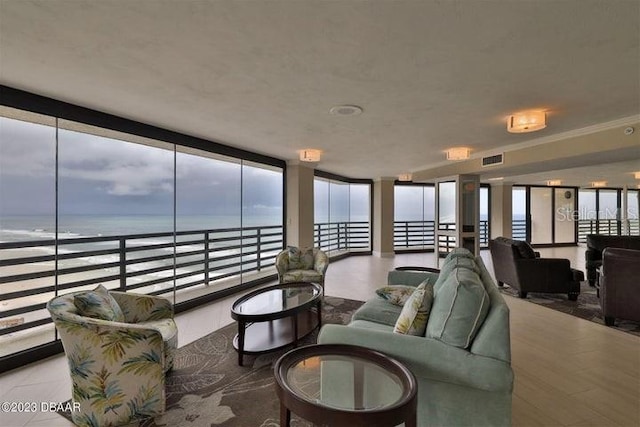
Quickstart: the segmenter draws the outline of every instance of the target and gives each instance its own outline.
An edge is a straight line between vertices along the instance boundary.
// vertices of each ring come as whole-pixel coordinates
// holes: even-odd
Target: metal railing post
[[[256,253],[257,267],[257,271],[261,271],[261,227],[256,228],[257,236],[256,249],[257,255]]]
[[[210,252],[209,242],[210,236],[209,231],[205,231],[204,236],[204,252],[205,250],[204,257],[204,283],[207,287],[209,284],[210,277],[209,264],[209,250]]]
[[[119,241],[119,252],[120,274],[120,290],[124,292],[126,289],[126,239],[122,237]]]

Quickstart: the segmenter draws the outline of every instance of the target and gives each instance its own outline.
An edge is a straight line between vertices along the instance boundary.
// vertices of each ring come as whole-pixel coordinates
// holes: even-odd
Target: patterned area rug
[[[257,356],[245,355],[242,368],[237,365],[237,353],[233,347],[232,340],[237,331],[237,325],[231,324],[179,349],[174,362],[174,369],[168,374],[166,383],[167,403],[167,412],[161,416],[140,422],[138,427],[179,427],[183,426],[196,427],[224,426],[233,427],[275,427],[279,426],[279,400],[276,394],[273,375],[273,363],[291,347]],[[324,300],[322,318],[323,323],[348,324],[353,313],[363,302],[326,296]],[[318,331],[317,329],[300,341],[299,345],[307,345],[316,343]],[[312,425],[292,414],[291,427],[307,427]],[[59,413],[70,421],[70,413]]]
[[[529,292],[526,301],[534,303],[597,323],[604,325],[604,320],[601,310],[595,287],[589,286],[587,281],[581,282],[581,291],[578,297],[577,301],[569,301],[566,294],[558,294],[536,293]],[[614,328],[640,337],[640,323],[621,319],[616,319]],[[499,288],[504,294],[516,297],[518,291],[505,285],[503,288]]]

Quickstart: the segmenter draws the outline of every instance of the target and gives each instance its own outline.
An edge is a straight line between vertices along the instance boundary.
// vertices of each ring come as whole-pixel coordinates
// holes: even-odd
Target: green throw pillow
[[[404,306],[409,297],[413,294],[416,289],[416,286],[396,285],[391,285],[380,288],[376,290],[376,294],[383,299],[388,301],[389,303],[400,306]]]
[[[78,314],[82,316],[117,322],[124,322],[124,315],[120,307],[116,301],[108,292],[104,286],[99,285],[95,290],[78,294],[74,296],[74,304],[78,310]]]
[[[470,268],[462,268],[454,269],[436,289],[432,310],[433,316],[427,327],[426,334],[427,338],[434,338],[456,347],[465,348],[469,347],[488,313],[490,306],[490,299],[478,274]]]
[[[393,332],[402,334],[418,336],[424,336],[434,295],[433,290],[433,284],[426,282],[422,282],[415,290],[404,305],[394,327]]]

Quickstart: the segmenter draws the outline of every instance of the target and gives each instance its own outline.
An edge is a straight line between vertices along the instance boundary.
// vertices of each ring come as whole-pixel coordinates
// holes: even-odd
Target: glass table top
[[[292,391],[298,396],[314,404],[343,410],[360,411],[380,409],[388,407],[400,401],[404,393],[402,380],[394,373],[386,370],[377,364],[363,358],[343,355],[320,355],[305,358],[290,366],[286,373],[285,381]]]
[[[263,315],[280,312],[298,307],[307,303],[319,297],[320,293],[320,289],[312,284],[302,283],[301,284],[288,286],[280,288],[267,288],[262,292],[256,294],[234,305],[233,310],[237,313],[243,315]]]

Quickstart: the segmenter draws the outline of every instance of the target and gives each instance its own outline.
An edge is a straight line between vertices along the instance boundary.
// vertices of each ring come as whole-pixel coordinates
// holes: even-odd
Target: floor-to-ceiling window
[[[9,360],[21,351],[33,352],[26,360],[49,354],[60,346],[44,304],[56,295],[93,288],[99,283],[110,289],[160,295],[170,299],[180,309],[225,294],[229,288],[250,286],[275,274],[274,260],[283,243],[284,162],[213,144],[215,152],[187,145],[209,146],[209,142],[74,107],[89,119],[135,129],[141,133],[123,132],[57,117],[38,114],[7,107],[0,107],[0,297],[0,359]],[[146,132],[169,136],[170,142],[140,135]]]
[[[314,179],[314,244],[332,256],[348,253],[367,252],[371,251],[371,180],[350,180],[346,178],[324,173],[318,170]]]
[[[579,242],[585,242],[587,234],[622,235],[627,234],[640,235],[640,229],[638,215],[638,190],[630,189],[626,190],[626,200],[624,200],[625,194],[624,189],[608,188],[587,188],[578,190],[579,204],[579,225],[578,238]],[[626,213],[624,210],[626,205]]]
[[[434,250],[435,204],[435,188],[433,184],[422,184],[397,181],[394,187],[394,247],[396,251],[417,250]],[[480,210],[479,214],[480,228],[480,247],[487,247],[489,234],[489,204],[490,192],[489,187],[483,185],[480,189]],[[449,193],[451,197],[446,200],[452,202],[446,206],[441,206],[445,218],[455,221],[455,192],[449,187]]]
[[[533,244],[543,245],[570,244],[576,243],[577,224],[576,217],[576,208],[580,212],[584,207],[576,205],[576,187],[522,186],[514,186],[512,190],[512,234],[514,239],[525,240]]]

